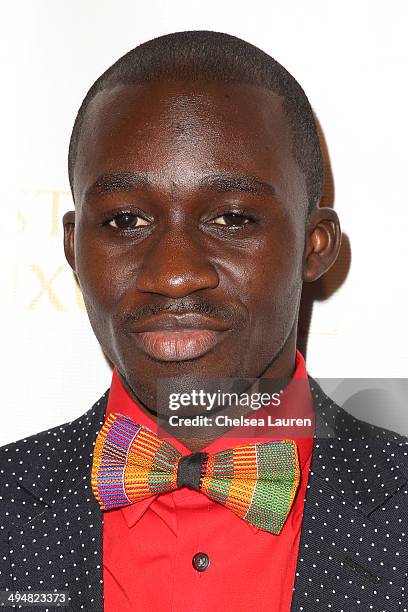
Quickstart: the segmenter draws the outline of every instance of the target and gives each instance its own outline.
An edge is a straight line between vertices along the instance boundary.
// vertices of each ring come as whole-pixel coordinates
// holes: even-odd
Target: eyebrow
[[[227,174],[212,174],[202,179],[199,184],[200,186],[214,191],[223,192],[239,192],[255,194],[260,194],[275,195],[276,191],[273,185],[260,179],[260,178],[251,175]]]
[[[198,184],[199,188],[222,193],[233,192],[249,193],[257,195],[275,195],[276,191],[273,185],[255,176],[250,175],[230,174],[211,174],[201,179]],[[101,195],[109,193],[122,192],[129,192],[136,188],[143,187],[152,187],[153,185],[147,174],[138,172],[118,172],[105,174],[101,176],[86,190],[85,199],[95,195]]]
[[[85,199],[95,195],[100,195],[117,192],[129,192],[138,187],[149,187],[151,184],[146,174],[137,172],[119,172],[117,173],[110,173],[102,175],[86,190]]]

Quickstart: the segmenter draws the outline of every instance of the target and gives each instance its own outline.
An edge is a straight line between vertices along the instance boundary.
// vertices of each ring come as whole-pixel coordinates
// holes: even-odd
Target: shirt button
[[[194,556],[192,560],[192,564],[195,569],[200,572],[202,572],[206,570],[209,566],[210,562],[209,558],[207,554],[202,552],[197,552]]]

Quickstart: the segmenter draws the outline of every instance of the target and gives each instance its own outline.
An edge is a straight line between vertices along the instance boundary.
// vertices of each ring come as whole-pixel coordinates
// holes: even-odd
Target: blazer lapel
[[[408,557],[405,535],[408,531],[408,513],[402,510],[407,507],[407,453],[398,445],[397,436],[357,420],[333,403],[323,392],[314,380],[310,379],[316,410],[316,433],[305,503],[291,612],[313,612],[320,610],[347,611],[351,610],[395,612],[401,610]]]
[[[83,416],[70,423],[33,437],[32,444],[28,438],[27,448],[33,460],[29,470],[21,482],[15,501],[16,516],[20,519],[9,531],[11,589],[39,591],[69,591],[70,603],[67,610],[77,612],[82,609],[103,612],[102,567],[102,541],[103,515],[91,491],[90,474],[94,442],[103,423],[108,393],[107,393]],[[37,447],[36,440],[40,441]]]

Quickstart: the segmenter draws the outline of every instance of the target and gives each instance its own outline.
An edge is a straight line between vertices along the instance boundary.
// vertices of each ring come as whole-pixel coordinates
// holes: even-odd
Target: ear
[[[75,211],[70,211],[65,213],[63,217],[64,237],[64,248],[65,256],[69,264],[74,272],[76,273],[75,254]]]
[[[333,209],[326,207],[317,208],[311,212],[307,223],[305,249],[303,263],[303,280],[306,282],[313,282],[323,275],[333,265],[337,258],[340,249],[341,239],[341,230],[339,220],[337,215]]]

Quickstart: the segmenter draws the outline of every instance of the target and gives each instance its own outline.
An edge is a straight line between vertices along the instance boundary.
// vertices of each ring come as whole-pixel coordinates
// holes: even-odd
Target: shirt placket
[[[172,600],[172,612],[208,612],[210,603],[209,599],[210,595],[211,574],[214,569],[214,560],[210,544],[203,535],[206,531],[204,525],[208,524],[211,502],[203,494],[185,489],[181,489],[174,492],[173,497],[175,504],[175,508],[177,528],[177,543],[174,562],[175,578]]]

